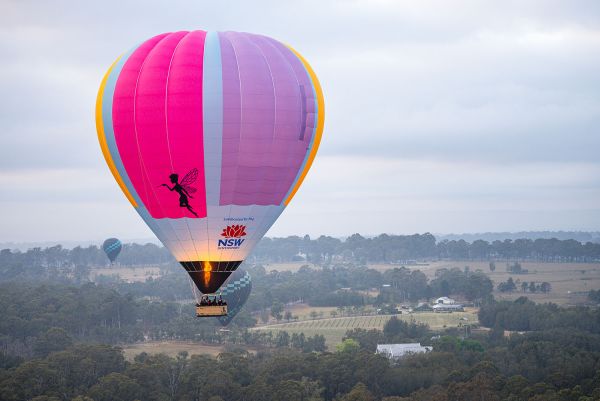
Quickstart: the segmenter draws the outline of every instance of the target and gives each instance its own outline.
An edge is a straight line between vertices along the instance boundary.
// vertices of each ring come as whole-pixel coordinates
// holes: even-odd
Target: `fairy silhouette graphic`
[[[196,180],[198,175],[198,171],[195,167],[185,175],[183,179],[179,183],[179,175],[174,173],[169,175],[170,182],[174,184],[173,187],[169,187],[169,185],[165,184],[161,184],[161,186],[165,186],[171,191],[175,191],[180,195],[179,199],[179,203],[180,207],[184,207],[188,209],[194,216],[198,217],[197,213],[193,209],[189,203],[189,198],[194,198],[190,195],[196,192],[196,188],[191,186]]]

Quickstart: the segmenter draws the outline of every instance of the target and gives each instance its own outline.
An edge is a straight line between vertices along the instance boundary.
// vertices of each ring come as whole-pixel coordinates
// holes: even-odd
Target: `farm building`
[[[455,300],[445,296],[438,298],[435,302],[435,304],[451,305],[456,303]]]
[[[432,350],[432,346],[423,346],[419,343],[404,343],[402,344],[378,344],[376,352],[378,354],[382,354],[391,359],[399,359],[403,357],[411,354],[422,353],[427,352]]]
[[[436,312],[453,312],[464,311],[464,309],[463,305],[459,304],[442,304],[438,303],[433,306],[433,311]]]

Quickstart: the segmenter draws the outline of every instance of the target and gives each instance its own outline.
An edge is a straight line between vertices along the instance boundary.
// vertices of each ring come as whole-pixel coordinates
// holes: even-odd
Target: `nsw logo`
[[[243,237],[247,235],[245,231],[246,225],[229,225],[222,231],[221,236],[226,239],[218,239],[218,245],[219,249],[236,249],[240,247],[245,240]]]

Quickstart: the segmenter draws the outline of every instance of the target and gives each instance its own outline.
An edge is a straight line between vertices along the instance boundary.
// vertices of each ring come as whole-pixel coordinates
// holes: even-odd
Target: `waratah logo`
[[[228,225],[223,231],[220,235],[226,238],[239,238],[247,235],[245,231],[246,226],[244,225]]]
[[[246,225],[229,225],[222,231],[221,236],[227,239],[218,239],[218,247],[221,248],[236,249],[240,247],[245,240],[245,239],[240,238],[247,235],[245,231]]]

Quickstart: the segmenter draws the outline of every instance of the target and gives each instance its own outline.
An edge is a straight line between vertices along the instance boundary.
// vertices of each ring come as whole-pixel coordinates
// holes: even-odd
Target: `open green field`
[[[360,328],[368,330],[373,329],[382,330],[386,322],[390,319],[392,315],[374,315],[372,316],[362,316],[348,317],[328,318],[276,324],[271,324],[254,328],[250,330],[272,331],[274,334],[279,331],[287,331],[290,335],[293,333],[303,333],[307,336],[312,336],[316,334],[325,336],[327,345],[331,349],[337,344],[341,342],[343,337],[347,331],[356,328]],[[476,308],[468,308],[465,312],[445,313],[424,312],[409,314],[396,315],[399,319],[407,320],[414,319],[418,322],[425,323],[435,330],[439,330],[445,327],[454,327],[467,322],[474,323],[478,322]]]

